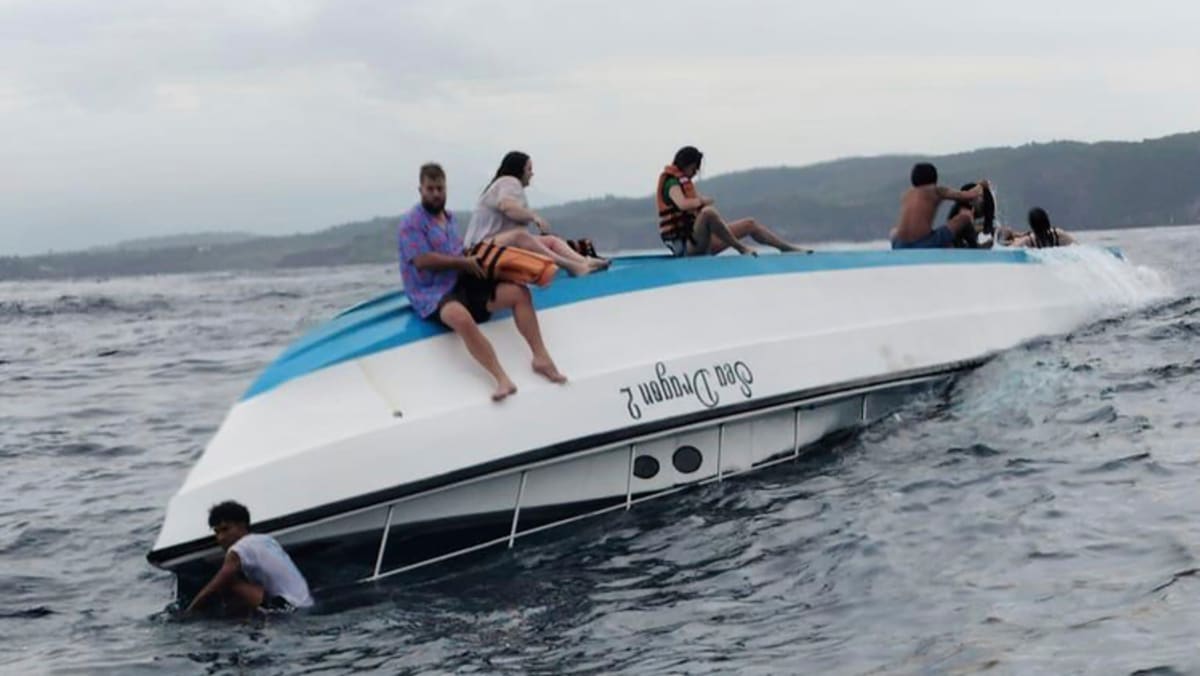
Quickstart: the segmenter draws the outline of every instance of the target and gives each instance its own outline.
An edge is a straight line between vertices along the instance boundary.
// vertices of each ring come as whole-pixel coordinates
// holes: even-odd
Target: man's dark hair
[[[428,180],[430,181],[445,180],[446,175],[442,167],[437,163],[430,162],[422,165],[420,168],[419,177],[421,182]]]
[[[250,523],[250,515],[248,509],[243,505],[235,501],[226,501],[213,506],[210,510],[208,520],[209,527],[214,528],[219,524],[225,522],[238,524],[242,524],[248,527]]]
[[[911,182],[914,187],[918,187],[926,185],[935,185],[938,180],[938,174],[936,169],[933,164],[924,162],[915,164],[912,169],[911,176]]]
[[[699,166],[704,155],[696,147],[688,145],[683,147],[678,150],[674,157],[673,163],[676,167],[681,169],[685,167],[694,165]]]

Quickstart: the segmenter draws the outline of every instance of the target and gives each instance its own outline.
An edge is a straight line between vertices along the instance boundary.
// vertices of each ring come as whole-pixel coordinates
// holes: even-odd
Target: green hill
[[[1046,207],[1055,223],[1070,229],[1100,229],[1155,225],[1200,223],[1200,131],[1138,142],[1060,142],[1033,144],[1012,148],[991,148],[944,156],[889,156],[844,159],[802,167],[763,168],[700,179],[700,190],[715,197],[722,213],[731,218],[752,215],[798,242],[881,240],[894,222],[899,195],[908,185],[908,171],[914,162],[927,159],[937,164],[943,184],[955,185],[982,177],[991,178],[998,192],[1001,221],[1021,223],[1029,206]],[[189,272],[228,269],[262,269],[395,261],[395,217],[378,217],[368,221],[345,224],[314,233],[204,244],[182,238],[186,245],[108,249],[30,257],[0,257],[0,279]],[[659,246],[649,185],[645,195],[635,198],[606,197],[568,203],[541,210],[557,232],[569,237],[590,236],[605,251]]]

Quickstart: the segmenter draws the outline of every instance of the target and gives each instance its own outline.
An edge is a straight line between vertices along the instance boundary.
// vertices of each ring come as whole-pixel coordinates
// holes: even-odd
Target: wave
[[[76,442],[58,446],[53,449],[54,453],[61,456],[113,457],[136,455],[144,453],[145,448],[134,445],[122,445],[108,446],[92,442]]]
[[[1188,363],[1181,362],[1153,367],[1147,370],[1148,374],[1159,380],[1166,380],[1190,377],[1200,371],[1200,358]]]
[[[1163,317],[1180,319],[1200,313],[1200,296],[1192,295],[1187,295],[1155,304],[1145,308],[1139,316],[1149,319]]]
[[[274,300],[297,300],[305,298],[305,294],[299,292],[276,290],[269,290],[237,299],[234,303],[239,305]]]
[[[0,619],[35,619],[55,614],[53,610],[44,606],[37,606],[14,611],[0,610]]]
[[[140,315],[168,311],[174,308],[169,301],[161,297],[153,297],[145,300],[133,301],[118,300],[109,296],[101,295],[82,296],[70,295],[63,295],[50,301],[0,300],[0,319],[16,319],[28,317],[45,317],[65,315],[98,315],[129,314]]]

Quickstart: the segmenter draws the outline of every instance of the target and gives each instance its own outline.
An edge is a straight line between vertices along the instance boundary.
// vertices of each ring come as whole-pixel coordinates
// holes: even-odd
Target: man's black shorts
[[[494,299],[495,294],[496,282],[478,278],[468,274],[460,274],[454,287],[439,302],[433,318],[445,326],[440,317],[441,308],[448,302],[456,301],[462,304],[469,312],[476,323],[483,323],[490,319],[491,313],[487,308],[488,302]]]

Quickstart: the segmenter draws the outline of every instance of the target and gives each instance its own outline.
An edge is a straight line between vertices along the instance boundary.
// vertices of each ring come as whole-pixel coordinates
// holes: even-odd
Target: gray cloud
[[[935,152],[1058,138],[1142,138],[1193,128],[1200,92],[1185,75],[1200,56],[1192,34],[1200,15],[1198,6],[1147,0],[1134,7],[1080,2],[898,3],[693,2],[687,5],[614,1],[400,2],[269,0],[250,2],[38,2],[0,4],[0,59],[11,66],[0,71],[0,182],[0,253],[80,246],[134,236],[200,229],[300,230],[404,209],[413,198],[415,165],[429,159],[443,160],[451,174],[452,203],[469,204],[504,151],[516,147],[532,152],[538,173],[531,195],[542,202],[607,193],[643,194],[657,169],[682,142],[704,146],[712,173],[761,165],[798,164],[846,155],[907,151]]]

